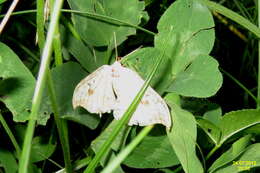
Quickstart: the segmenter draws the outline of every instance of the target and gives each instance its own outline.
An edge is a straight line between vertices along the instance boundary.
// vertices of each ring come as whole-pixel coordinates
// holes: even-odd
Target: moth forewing
[[[102,113],[111,112],[113,106],[115,102],[115,96],[112,87],[111,66],[107,65],[103,65],[95,71],[93,72],[82,80],[76,87],[74,91],[73,98],[72,103],[73,101],[73,107],[74,109],[79,106],[83,107],[91,113],[96,113],[100,114]]]

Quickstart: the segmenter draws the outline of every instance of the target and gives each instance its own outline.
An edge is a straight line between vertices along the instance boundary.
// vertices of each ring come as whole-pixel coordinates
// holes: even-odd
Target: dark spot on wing
[[[91,95],[93,95],[94,91],[95,90],[89,89],[88,88],[88,93],[89,97]]]

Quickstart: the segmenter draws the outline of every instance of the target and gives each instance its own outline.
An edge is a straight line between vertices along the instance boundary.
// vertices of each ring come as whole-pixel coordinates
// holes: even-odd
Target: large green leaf
[[[214,34],[214,22],[210,11],[203,5],[196,0],[177,0],[168,8],[160,19],[157,27],[159,32],[155,39],[155,47],[161,50],[165,50],[166,55],[172,59],[172,78],[176,80],[170,85],[167,91],[176,93],[184,96],[201,97],[208,97],[214,95],[220,87],[222,83],[222,76],[218,68],[218,63],[208,55],[213,46],[215,37]]]
[[[96,128],[99,122],[99,118],[98,115],[93,115],[81,109],[73,110],[72,103],[72,98],[74,90],[76,86],[86,75],[87,74],[81,67],[78,63],[70,62],[64,64],[63,65],[52,69],[52,76],[54,83],[58,105],[59,112],[62,117],[69,120],[72,120],[79,123],[84,125],[92,129]]]
[[[106,46],[114,42],[114,32],[116,36],[117,45],[121,44],[125,40],[127,39],[127,36],[135,34],[136,29],[128,26],[122,26],[124,25],[119,26],[111,23],[109,20],[105,21],[98,19],[87,17],[85,17],[83,13],[82,15],[77,14],[73,14],[73,19],[77,30],[83,40],[90,44],[94,46]],[[93,13],[110,17],[130,23],[134,25],[138,25],[140,23],[142,15],[143,15],[144,3],[137,0],[126,1],[124,0],[112,0],[108,1],[100,0],[91,1],[81,0],[68,0],[71,9],[80,11],[85,12]]]
[[[232,162],[231,162],[226,166],[217,170],[218,171],[214,171],[214,173],[236,173],[245,171],[253,172],[253,170],[251,171],[249,170],[256,167],[260,167],[260,153],[259,155],[260,147],[260,143],[255,143],[257,144],[253,144],[246,148],[246,151],[237,158]]]
[[[220,128],[222,132],[221,141],[220,139],[220,144],[224,143],[227,139],[236,134],[247,128],[260,123],[260,110],[252,109],[247,109],[249,110],[245,110],[233,111],[228,113],[224,115],[219,125]]]
[[[178,0],[171,5],[165,12],[162,17],[161,17],[157,26],[159,33],[155,41],[155,47],[162,49],[166,48],[166,54],[170,57],[174,59],[174,63],[173,70],[174,74],[176,74],[184,69],[199,54],[208,54],[211,50],[213,46],[214,42],[214,30],[208,28],[214,27],[214,22],[211,14],[209,10],[203,5],[196,0]]]
[[[171,116],[172,114],[173,125],[171,130],[167,132],[168,137],[173,148],[183,168],[186,173],[201,173],[203,172],[203,168],[199,160],[196,155],[196,149],[195,151],[197,131],[196,122],[196,121],[193,115],[190,113],[182,109],[178,106],[171,100],[169,100],[168,100],[167,96],[166,99],[171,108]]]
[[[218,91],[222,84],[222,76],[218,68],[218,62],[214,59],[207,55],[203,55],[201,54],[197,56],[196,56],[194,61],[183,71],[178,74],[176,78],[167,90],[167,91],[176,93],[184,96],[197,97],[208,97],[213,95]]]
[[[210,172],[214,172],[217,169],[227,164],[237,158],[241,153],[245,151],[245,149],[249,143],[251,136],[252,135],[248,135],[246,136],[241,138],[234,143],[233,143],[231,148],[220,156],[212,165],[209,169]]]
[[[127,166],[137,168],[161,168],[173,166],[179,164],[179,161],[175,153],[172,148],[168,138],[167,137],[162,131],[161,129],[155,127],[148,137],[147,135],[142,141],[126,159],[124,162]]]
[[[35,84],[35,79],[31,73],[17,56],[9,47],[2,43],[0,43],[0,76],[3,80],[0,87],[0,101],[4,102],[7,108],[12,112],[14,121],[22,122],[28,120],[30,112],[31,106],[31,102],[34,90]],[[45,124],[48,119],[49,119],[50,111],[48,106],[48,102],[47,97],[43,97],[44,100],[39,113],[38,114],[38,124]]]

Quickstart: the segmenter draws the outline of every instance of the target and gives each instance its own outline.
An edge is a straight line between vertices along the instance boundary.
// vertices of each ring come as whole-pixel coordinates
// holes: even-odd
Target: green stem
[[[80,14],[87,17],[100,20],[106,22],[116,25],[121,26],[127,26],[132,27],[147,33],[152,35],[156,35],[156,33],[150,31],[138,26],[121,20],[107,16],[96,14],[95,13],[83,12],[75,10],[62,9],[61,11],[63,12],[70,13]],[[37,11],[35,10],[29,10],[27,11],[23,11],[15,12],[11,15],[15,15],[24,14],[33,13]],[[0,15],[0,18],[4,16],[5,15]]]
[[[53,45],[54,50],[55,64],[57,66],[59,66],[63,64],[62,53],[61,45],[60,36],[59,28],[57,28],[56,32],[55,30],[55,35]]]
[[[44,0],[37,0],[37,11],[36,15],[37,31],[37,35],[40,51],[41,49],[40,53],[41,52],[44,46],[45,39],[44,30]]]
[[[253,33],[259,38],[260,38],[260,29],[255,25],[245,18],[237,13],[236,13],[229,9],[217,3],[207,0],[202,0],[200,1],[206,5],[206,6],[212,10],[217,12],[232,20],[241,25]]]
[[[208,154],[205,159],[208,160],[215,152],[220,146],[221,145],[216,145]]]
[[[62,6],[63,2],[63,0],[56,0],[55,2],[54,9],[52,14],[50,23],[47,35],[46,43],[45,43],[41,59],[41,62],[37,81],[32,102],[32,107],[28,125],[24,141],[22,153],[20,158],[19,159],[19,173],[27,173],[27,170],[29,162],[31,148],[32,140],[35,128],[35,124],[36,122],[39,109],[43,92],[48,71],[50,61],[50,57],[53,39],[55,33],[55,29],[58,23],[59,19],[60,10]]]
[[[59,114],[57,101],[53,81],[49,70],[48,77],[48,81],[47,79],[49,94],[50,92],[50,97],[52,105],[54,116],[55,122],[57,126],[58,131],[64,157],[65,164],[65,168],[67,173],[71,173],[72,171],[72,167],[70,157],[70,150],[68,138],[67,128],[67,124],[65,120],[61,120]]]
[[[101,173],[112,173],[121,163],[134,149],[142,140],[152,129],[154,127],[152,124],[151,126],[147,126],[144,128],[142,130],[133,140],[129,145],[125,147],[123,151],[121,151],[113,161],[108,164],[108,166],[103,169]]]
[[[124,125],[128,122],[142,98],[145,92],[149,85],[149,84],[157,69],[162,60],[164,53],[159,57],[157,62],[156,62],[154,68],[153,66],[152,71],[150,74],[142,87],[136,96],[133,101],[124,114],[120,120],[119,120],[117,125],[112,132],[108,138],[101,147],[100,149],[95,156],[88,166],[84,173],[92,173],[104,154],[108,152],[113,141],[116,137]]]
[[[0,111],[0,121],[3,126],[3,128],[4,128],[12,143],[15,149],[18,156],[18,157],[20,156],[21,150],[13,134],[5,120],[2,114],[1,113]]]

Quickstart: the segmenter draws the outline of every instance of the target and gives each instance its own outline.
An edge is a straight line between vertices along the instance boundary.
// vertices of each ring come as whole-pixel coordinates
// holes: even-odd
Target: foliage
[[[1,140],[0,149],[0,172],[42,172],[94,172],[134,172],[181,172],[190,173],[205,172],[216,173],[242,172],[247,169],[255,173],[260,165],[259,126],[260,122],[259,99],[260,87],[257,83],[259,74],[257,70],[255,49],[260,31],[254,24],[257,18],[256,4],[234,0],[234,4],[227,1],[215,2],[204,0],[177,0],[173,2],[148,0],[124,0],[96,1],[74,0],[64,1],[60,16],[58,1],[49,0],[49,6],[45,6],[51,12],[43,14],[44,0],[35,1],[31,0],[20,4],[3,30],[0,39],[0,128],[3,132],[0,136]],[[120,61],[125,66],[137,72],[146,82],[120,121],[113,120],[109,112],[100,117],[81,108],[72,109],[72,98],[75,87],[83,78],[104,64],[112,64],[117,58],[123,56]],[[148,128],[135,126],[131,127],[125,125],[137,106],[149,83],[166,101],[170,109],[173,127],[167,129],[161,125],[155,125]],[[0,10],[3,18],[10,5],[8,1],[0,0]],[[109,170],[111,164],[114,170]],[[239,48],[233,46],[238,43]],[[59,26],[54,24],[59,21]]]

